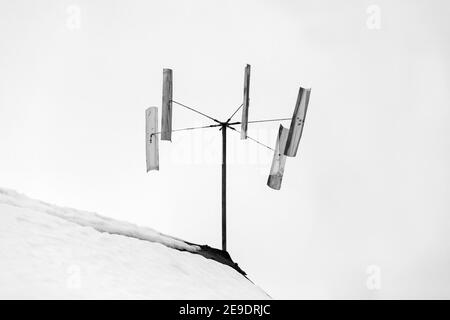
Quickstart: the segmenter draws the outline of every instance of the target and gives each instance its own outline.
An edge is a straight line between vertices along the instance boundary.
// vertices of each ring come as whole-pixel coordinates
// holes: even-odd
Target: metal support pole
[[[222,126],[222,250],[225,251],[227,247],[226,242],[227,242],[226,237],[226,131],[227,127],[224,123]]]

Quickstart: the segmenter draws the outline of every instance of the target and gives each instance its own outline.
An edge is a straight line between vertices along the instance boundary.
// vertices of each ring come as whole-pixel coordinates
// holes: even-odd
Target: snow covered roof
[[[239,268],[231,264],[214,249],[189,243],[153,230],[101,216],[94,213],[56,206],[30,198],[11,190],[0,188],[0,298],[22,298],[101,299],[105,298],[122,299],[263,299],[269,296],[238,272]],[[221,264],[210,259],[225,259]]]

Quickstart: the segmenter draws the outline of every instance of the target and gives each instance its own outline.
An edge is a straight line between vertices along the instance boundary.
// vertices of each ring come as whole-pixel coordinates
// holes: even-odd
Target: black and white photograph
[[[262,319],[276,315],[277,300],[449,300],[450,292],[450,2],[442,0],[241,0],[0,0],[0,300],[116,300],[179,301],[170,311],[180,319],[187,316],[232,318],[247,315]]]

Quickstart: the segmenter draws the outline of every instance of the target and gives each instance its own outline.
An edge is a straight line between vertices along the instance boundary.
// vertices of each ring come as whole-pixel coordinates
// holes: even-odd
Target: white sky
[[[193,242],[220,247],[220,131],[213,129],[189,133],[173,133],[173,143],[160,142],[160,171],[145,174],[144,116],[146,106],[161,106],[163,66],[174,69],[174,99],[225,120],[242,101],[243,71],[246,63],[252,64],[250,119],[291,116],[299,85],[313,89],[298,157],[288,159],[282,189],[277,192],[265,186],[273,153],[249,141],[240,141],[239,135],[229,131],[228,208],[229,252],[254,281],[275,298],[332,298],[450,297],[450,210],[449,67],[450,5],[444,1],[28,1],[1,1],[0,7],[0,185],[49,202],[87,210],[150,227]],[[211,123],[197,115],[174,105],[174,129]],[[249,135],[274,146],[278,123],[250,126]],[[381,269],[381,289],[369,291],[366,284],[370,264]],[[381,11],[380,29],[368,29],[368,6],[376,4]]]

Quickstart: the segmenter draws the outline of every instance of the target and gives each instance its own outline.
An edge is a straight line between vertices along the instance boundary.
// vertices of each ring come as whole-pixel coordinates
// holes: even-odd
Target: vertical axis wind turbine
[[[267,183],[269,187],[275,190],[280,190],[287,157],[296,157],[302,133],[310,96],[311,90],[300,87],[292,118],[283,118],[248,121],[250,98],[250,64],[245,66],[243,102],[226,121],[220,121],[194,108],[173,100],[173,82],[171,69],[163,69],[163,86],[161,131],[158,131],[158,107],[150,107],[146,109],[146,154],[147,172],[153,170],[159,170],[159,135],[162,140],[171,141],[172,132],[177,132],[191,130],[197,130],[217,127],[222,133],[222,197],[221,201],[222,209],[222,250],[226,251],[227,247],[226,226],[226,154],[227,128],[240,134],[242,140],[248,139],[274,152],[272,163]],[[280,124],[274,149],[259,141],[247,135],[248,124],[253,124],[277,121],[286,121],[291,120],[289,130]],[[187,109],[211,120],[212,124],[206,126],[172,129],[172,110],[173,104]],[[232,118],[242,107],[242,117],[240,122],[231,122]],[[240,131],[233,127],[238,125],[242,125]]]

